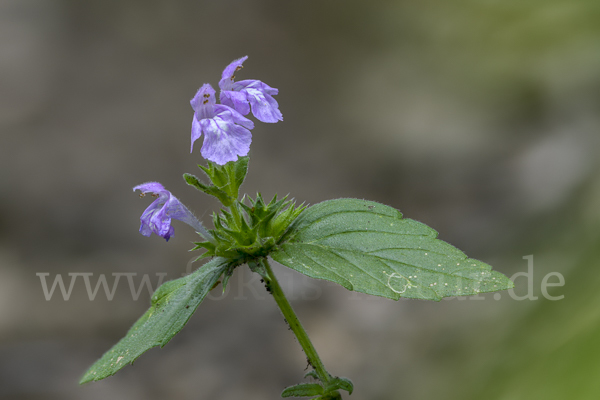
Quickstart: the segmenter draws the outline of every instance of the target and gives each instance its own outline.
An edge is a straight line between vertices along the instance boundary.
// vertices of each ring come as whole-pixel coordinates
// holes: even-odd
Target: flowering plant
[[[277,102],[273,97],[279,91],[257,80],[234,81],[247,56],[234,61],[225,68],[219,83],[221,104],[217,104],[215,91],[210,84],[204,84],[190,102],[194,112],[191,131],[191,146],[205,134],[200,153],[207,161],[207,166],[199,166],[209,183],[191,174],[184,174],[185,182],[204,193],[215,197],[224,205],[219,213],[213,214],[214,229],[208,229],[174,196],[158,182],[149,182],[134,187],[143,196],[150,193],[157,198],[141,215],[140,233],[148,237],[153,233],[168,241],[174,234],[173,220],[179,220],[191,226],[201,236],[193,250],[205,250],[198,258],[211,259],[190,275],[162,284],[153,295],[150,309],[135,323],[122,340],[100,358],[81,379],[81,383],[100,380],[112,375],[152,347],[163,346],[182,329],[203,299],[222,280],[223,290],[236,268],[246,265],[261,277],[303,349],[312,369],[304,376],[313,378],[310,383],[303,383],[284,389],[282,397],[317,397],[321,399],[341,399],[341,389],[352,394],[353,386],[349,379],[332,375],[325,368],[302,325],[287,300],[269,263],[269,258],[310,277],[335,282],[350,290],[397,300],[401,298],[440,300],[445,297],[462,296],[513,288],[512,282],[483,262],[469,258],[461,251],[437,238],[437,232],[423,224],[405,217],[396,209],[371,201],[355,199],[335,199],[307,207],[286,198],[265,201],[259,193],[254,199],[245,195],[240,200],[239,189],[247,175],[253,122],[244,116],[251,113],[261,122],[275,123],[283,119]]]

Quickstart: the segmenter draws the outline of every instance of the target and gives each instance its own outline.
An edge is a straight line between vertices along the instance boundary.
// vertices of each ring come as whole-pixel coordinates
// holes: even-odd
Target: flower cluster
[[[277,102],[273,97],[279,91],[258,80],[246,80],[235,82],[235,73],[243,68],[242,64],[248,58],[247,56],[231,62],[223,72],[219,85],[221,92],[219,97],[222,104],[216,104],[215,91],[210,84],[204,84],[198,91],[190,103],[194,111],[191,135],[191,152],[195,141],[204,133],[205,136],[201,151],[203,157],[222,166],[230,161],[236,161],[239,156],[244,156],[248,154],[252,136],[250,131],[254,126],[253,122],[243,116],[251,113],[261,122],[274,123],[283,119]]]
[[[247,156],[252,138],[250,130],[254,128],[254,123],[246,117],[250,112],[261,122],[274,123],[283,120],[277,101],[273,97],[279,91],[257,80],[246,80],[235,82],[235,73],[244,67],[242,65],[247,56],[231,62],[223,72],[219,85],[221,92],[219,97],[222,104],[217,104],[215,91],[210,84],[204,84],[197,92],[190,102],[194,112],[191,133],[191,152],[195,143],[204,133],[204,141],[200,152],[204,158],[219,165],[224,165],[228,162],[237,160],[239,156]],[[171,223],[172,219],[180,220],[191,226],[209,242],[214,243],[214,239],[198,219],[174,196],[158,182],[149,182],[134,187],[133,190],[141,190],[141,197],[150,192],[156,199],[144,212],[141,217],[140,233],[146,236],[155,233],[168,241],[175,231]]]

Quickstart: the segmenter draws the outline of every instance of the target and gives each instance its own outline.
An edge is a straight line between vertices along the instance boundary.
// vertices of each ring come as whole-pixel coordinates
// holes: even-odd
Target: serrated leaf
[[[184,174],[184,178],[187,183],[206,193],[217,197],[224,205],[228,207],[238,198],[239,190],[245,179],[248,169],[249,157],[238,157],[238,161],[231,161],[222,166],[208,160],[208,166],[197,165],[205,173],[212,183],[211,185],[205,185],[196,177],[190,174]]]
[[[153,347],[166,345],[185,325],[205,296],[213,287],[219,278],[228,267],[228,260],[223,258],[215,258],[191,274],[175,280],[166,282],[158,288],[152,297],[150,309],[137,321],[122,339],[99,359],[86,373],[81,379],[80,384],[92,381],[98,381],[114,374],[127,365],[132,363],[143,353]]]
[[[249,157],[245,156],[243,157],[239,157],[237,161],[233,164],[233,173],[232,175],[236,186],[238,190],[242,185],[246,177],[248,169]]]
[[[293,386],[287,388],[282,392],[281,397],[305,397],[318,395],[323,394],[323,387],[318,384],[314,384],[309,383],[305,384],[300,384]]]
[[[187,184],[194,187],[200,191],[213,196],[220,200],[223,204],[230,204],[236,199],[233,199],[224,191],[220,189],[213,185],[207,185],[202,182],[195,176],[184,172],[183,177]]]
[[[376,202],[356,199],[337,199],[319,203],[303,211],[287,232],[277,250],[270,254],[274,260],[307,276],[336,282],[347,289],[397,300],[402,297],[434,300],[439,301],[442,297],[463,296],[512,288],[514,284],[502,274],[491,270],[490,266],[478,260],[470,259],[461,251],[447,243],[438,239],[436,231],[417,221],[403,218],[401,213],[393,208]]]
[[[208,163],[208,167],[199,166],[207,175],[211,180],[212,183],[219,189],[227,193],[232,199],[237,199],[240,186],[243,184],[248,170],[249,157],[239,157],[237,161],[233,161],[229,162],[224,165],[219,165],[209,161]]]

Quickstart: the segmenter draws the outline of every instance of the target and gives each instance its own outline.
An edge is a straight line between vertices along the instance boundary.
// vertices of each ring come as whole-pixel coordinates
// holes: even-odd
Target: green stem
[[[293,332],[296,336],[306,355],[308,361],[313,367],[322,383],[327,386],[332,377],[325,368],[316,350],[312,344],[305,330],[284,294],[281,287],[274,274],[273,271],[266,258],[261,261],[267,272],[270,288],[272,294],[283,315]]]

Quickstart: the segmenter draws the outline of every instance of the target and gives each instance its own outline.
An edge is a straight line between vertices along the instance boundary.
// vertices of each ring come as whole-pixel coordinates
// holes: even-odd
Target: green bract
[[[289,226],[305,208],[304,206],[296,207],[294,202],[285,198],[278,201],[276,195],[267,205],[263,200],[259,193],[255,199],[245,198],[240,202],[236,202],[227,210],[223,210],[218,214],[213,214],[213,220],[215,227],[211,232],[217,244],[209,242],[198,242],[193,250],[203,248],[207,250],[201,257],[219,256],[228,258],[240,264],[248,262],[255,258],[267,256],[273,248],[281,239]],[[244,204],[245,199],[249,201],[249,205]]]
[[[185,173],[184,178],[188,184],[195,187],[199,190],[218,198],[225,207],[231,206],[238,198],[239,192],[239,188],[245,179],[248,169],[249,157],[239,157],[238,161],[234,162],[230,162],[222,166],[209,161],[208,167],[198,166],[207,176],[211,180],[211,184],[206,185],[193,175]]]

